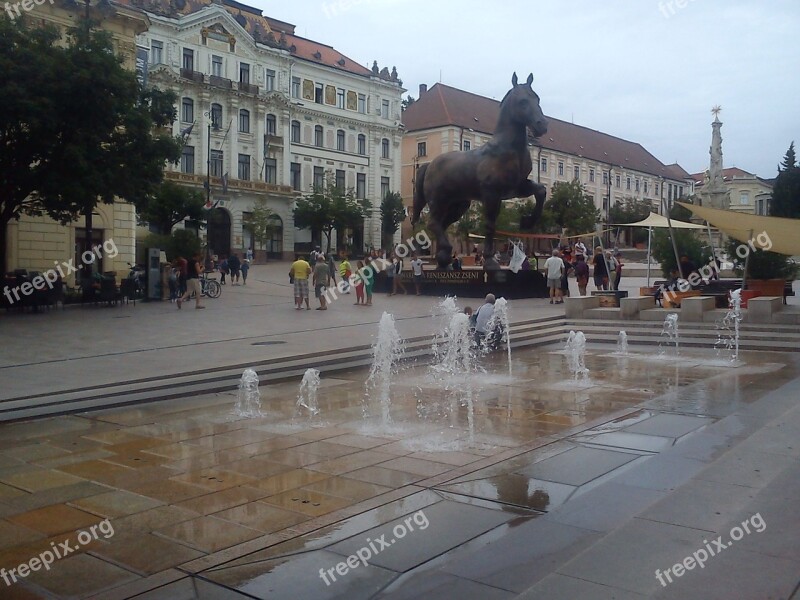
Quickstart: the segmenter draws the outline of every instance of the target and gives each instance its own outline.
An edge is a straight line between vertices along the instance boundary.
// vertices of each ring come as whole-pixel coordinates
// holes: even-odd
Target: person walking
[[[234,285],[238,285],[240,274],[241,263],[236,252],[228,258],[228,265],[230,273],[230,278],[232,286]]]
[[[325,294],[330,284],[330,268],[322,254],[317,254],[317,262],[313,270],[313,283],[315,291],[315,296],[321,305],[315,310],[327,310],[327,302]]]
[[[621,282],[623,264],[621,261],[622,257],[621,252],[618,251],[614,254],[613,258],[615,262],[615,276],[613,282],[613,289],[618,291],[620,288],[620,280]]]
[[[411,263],[413,274],[414,283],[417,296],[421,295],[420,289],[421,283],[423,279],[423,262],[415,253],[411,253],[412,258]]]
[[[178,280],[179,290],[179,297],[185,294],[187,289],[186,278],[188,271],[188,261],[184,258],[182,256],[178,256],[175,262],[175,265],[179,272]]]
[[[403,262],[402,258],[395,253],[393,253],[392,264],[389,269],[394,271],[393,288],[392,293],[397,294],[399,288],[404,296],[408,293],[402,280]]]
[[[559,255],[558,249],[553,249],[552,254],[546,261],[544,266],[548,284],[550,299],[550,304],[558,304],[563,303],[561,284],[561,280],[564,273],[564,261]]]
[[[310,310],[309,301],[308,279],[312,269],[308,262],[301,257],[299,257],[290,267],[289,275],[294,287],[295,309],[302,310],[302,304],[305,300],[306,310]]]
[[[331,283],[334,286],[336,286],[336,277],[337,269],[333,253],[329,253],[327,261]]]
[[[561,284],[562,299],[570,296],[569,285],[569,273],[574,270],[574,265],[573,265],[571,252],[569,248],[568,248],[563,251],[561,258],[564,264],[564,271],[562,275]]]
[[[580,296],[587,296],[587,288],[589,280],[590,272],[589,266],[583,254],[578,254],[576,257],[576,261],[574,269]]]
[[[219,265],[219,271],[221,275],[220,284],[222,285],[226,285],[226,275],[228,275],[229,271],[228,261],[227,258],[223,258]]]
[[[241,273],[243,285],[247,286],[246,285],[247,278],[250,266],[250,260],[246,259],[242,262],[241,267]]]
[[[351,265],[346,254],[343,253],[341,256],[341,261],[339,265],[339,274],[342,279],[345,283],[343,286],[345,294],[350,294],[350,280],[352,273]]]
[[[607,267],[601,247],[597,246],[595,249],[594,255],[592,263],[594,268],[593,275],[594,281],[597,291],[608,290],[609,277]]]
[[[190,299],[192,294],[195,294],[195,309],[203,309],[206,307],[201,304],[201,296],[202,292],[199,280],[199,276],[203,273],[200,251],[194,253],[192,257],[187,263],[187,271],[186,280],[187,290],[182,296],[178,298],[176,302],[178,309],[181,309],[183,301]]]
[[[392,252],[389,256],[389,266],[386,270],[386,275],[388,279],[388,296],[394,295],[396,287],[395,281],[396,277],[396,272],[394,262],[394,253]]]

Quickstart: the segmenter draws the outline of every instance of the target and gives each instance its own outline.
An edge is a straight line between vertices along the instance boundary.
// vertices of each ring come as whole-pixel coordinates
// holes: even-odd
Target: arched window
[[[367,152],[366,147],[366,136],[363,134],[358,134],[358,148],[357,150],[359,155],[366,155]]]
[[[383,138],[381,145],[381,157],[385,159],[390,158],[390,143],[387,138]]]
[[[337,150],[341,151],[345,151],[345,131],[341,129],[337,131]]]
[[[211,117],[212,127],[215,129],[220,129],[222,126],[222,105],[215,103],[211,105]]]
[[[239,114],[239,132],[246,133],[250,133],[250,112],[245,109],[240,109]]]
[[[185,123],[194,123],[194,103],[192,99],[187,97],[182,98],[181,121]]]
[[[266,119],[266,135],[276,135],[277,127],[277,120],[275,114],[267,114]]]
[[[317,125],[314,129],[314,145],[318,147],[323,147],[324,143],[323,142],[323,126]]]
[[[291,123],[291,143],[300,143],[301,139],[301,126],[299,121],[293,120]]]

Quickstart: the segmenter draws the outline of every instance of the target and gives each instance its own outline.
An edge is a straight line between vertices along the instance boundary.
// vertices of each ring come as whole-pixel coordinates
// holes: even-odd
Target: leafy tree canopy
[[[263,249],[264,245],[270,240],[273,233],[278,226],[277,217],[276,213],[267,206],[267,200],[263,198],[259,198],[255,203],[251,214],[249,215],[244,224],[247,229],[252,232],[254,241],[259,244],[259,248]]]
[[[176,224],[186,219],[201,221],[207,217],[204,208],[204,201],[201,193],[171,181],[163,181],[152,196],[146,198],[143,204],[139,206],[137,215],[140,221],[154,225],[159,233],[168,235]]]
[[[797,165],[794,147],[794,143],[792,142],[779,168],[779,172],[773,187],[771,206],[770,212],[772,216],[792,218],[800,218],[800,166]]]
[[[553,185],[549,200],[545,204],[544,213],[548,213],[545,219],[549,220],[559,228],[566,230],[569,235],[581,234],[594,231],[597,224],[600,220],[600,211],[595,206],[593,198],[587,194],[585,189],[581,183],[577,181],[558,182]]]
[[[391,238],[396,232],[406,217],[406,211],[400,192],[389,192],[382,200],[380,205],[382,224],[382,231],[385,237]]]

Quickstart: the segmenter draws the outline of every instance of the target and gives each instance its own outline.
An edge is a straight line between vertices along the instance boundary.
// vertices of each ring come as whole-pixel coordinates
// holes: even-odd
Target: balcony
[[[181,68],[180,72],[180,76],[185,79],[201,83],[204,81],[204,74],[190,69]]]
[[[266,134],[264,137],[264,143],[265,147],[269,146],[274,148],[279,147],[283,147],[284,139],[282,136],[278,136],[273,134]]]
[[[222,89],[231,90],[232,88],[232,80],[218,76],[213,75],[209,76],[209,84]]]
[[[250,94],[257,95],[259,90],[258,86],[249,83],[239,82],[238,87],[239,91],[244,92]]]
[[[258,181],[248,181],[229,178],[228,183],[228,190],[247,190],[257,192],[265,192],[290,196],[297,195],[291,186],[271,184]],[[167,171],[165,174],[165,179],[189,185],[204,186],[206,179],[205,174],[189,174],[172,171]],[[210,180],[213,192],[220,193],[222,186],[222,182],[221,178],[212,176]]]

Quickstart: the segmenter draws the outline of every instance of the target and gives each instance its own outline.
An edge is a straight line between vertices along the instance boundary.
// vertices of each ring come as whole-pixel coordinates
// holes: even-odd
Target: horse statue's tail
[[[419,167],[416,173],[415,194],[411,223],[413,225],[419,222],[420,216],[423,209],[427,203],[424,193],[424,178],[429,162]]]

